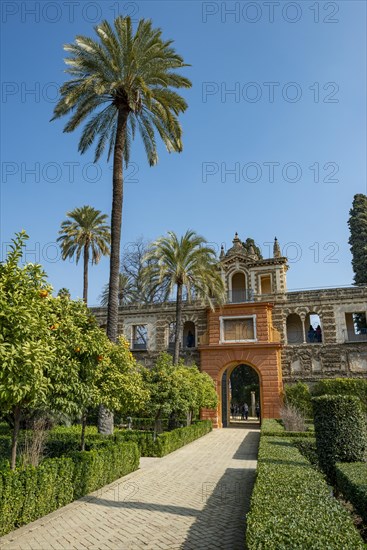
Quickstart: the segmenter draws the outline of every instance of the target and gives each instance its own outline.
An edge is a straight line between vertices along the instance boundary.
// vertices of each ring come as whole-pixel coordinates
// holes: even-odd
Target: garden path
[[[216,430],[163,458],[142,458],[139,470],[128,475],[99,490],[1,538],[0,545],[1,550],[67,550],[71,549],[90,550],[138,550],[142,549],[161,550],[211,550],[215,549],[234,550],[244,548],[245,521],[255,477],[259,433],[258,424],[245,427]]]

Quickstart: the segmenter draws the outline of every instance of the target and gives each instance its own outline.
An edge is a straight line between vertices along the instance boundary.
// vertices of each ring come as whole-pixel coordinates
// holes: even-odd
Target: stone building
[[[243,243],[236,233],[232,247],[225,253],[223,247],[220,256],[221,273],[227,289],[227,302],[213,311],[197,302],[184,303],[181,342],[181,354],[187,364],[196,364],[213,378],[216,384],[219,400],[218,411],[204,410],[202,416],[213,420],[215,426],[227,425],[229,418],[229,383],[231,372],[240,365],[246,365],[255,370],[259,378],[261,411],[264,418],[278,417],[283,383],[302,381],[311,384],[321,378],[338,377],[367,377],[367,286],[293,292],[287,292],[287,258],[281,256],[279,244],[275,238],[272,258],[262,259],[254,248]],[[159,304],[123,306],[119,312],[119,332],[130,339],[132,350],[139,362],[149,367],[160,352],[173,349],[175,304],[167,302]],[[106,308],[93,308],[101,326],[106,323]]]

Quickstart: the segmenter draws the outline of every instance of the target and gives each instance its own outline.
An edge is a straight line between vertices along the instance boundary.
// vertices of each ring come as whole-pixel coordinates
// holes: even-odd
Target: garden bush
[[[309,426],[307,432],[286,432],[281,420],[275,419],[263,419],[261,429],[261,434],[265,436],[273,436],[277,437],[282,436],[289,438],[290,437],[314,438],[315,436],[314,432]]]
[[[312,418],[313,413],[310,390],[307,384],[300,382],[295,383],[297,384],[286,384],[284,388],[285,402],[286,404],[294,407],[306,418]]]
[[[206,434],[212,430],[212,424],[210,420],[196,422],[190,426],[173,430],[169,432],[165,432],[158,434],[155,440],[152,432],[141,432],[130,430],[121,430],[115,433],[116,440],[135,441],[140,449],[141,456],[162,457],[195,440]]]
[[[336,464],[336,479],[337,487],[344,497],[352,503],[358,514],[362,517],[363,521],[367,523],[367,462],[357,462],[355,463],[340,463]]]
[[[327,395],[313,398],[315,431],[317,450],[319,461],[321,467],[333,482],[334,480],[334,467],[337,462],[354,462],[363,461],[367,443],[366,425],[360,401],[357,397],[349,396],[333,396]]]
[[[317,382],[312,389],[312,396],[333,395],[350,395],[361,399],[362,407],[365,413],[367,412],[367,379],[343,378],[337,378],[333,379],[328,379]]]
[[[29,467],[13,471],[4,469],[0,471],[0,536],[4,535],[20,525],[25,524],[51,512],[62,506],[119,478],[137,469],[139,464],[139,452],[137,446],[133,443],[129,443],[106,441],[103,448],[99,450],[76,452],[71,453],[69,457],[61,458],[45,459],[37,468]]]
[[[292,440],[281,438],[262,436],[259,449],[257,477],[251,500],[251,508],[247,518],[246,542],[249,550],[311,549],[316,550],[362,550],[365,546],[348,513],[331,494],[322,474],[314,469],[309,462],[295,447]]]

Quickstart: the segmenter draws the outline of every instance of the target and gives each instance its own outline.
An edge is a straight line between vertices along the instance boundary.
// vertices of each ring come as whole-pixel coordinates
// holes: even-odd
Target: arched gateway
[[[272,312],[273,304],[264,302],[249,302],[238,304],[228,304],[213,312],[208,313],[208,329],[207,333],[199,345],[201,370],[208,373],[212,377],[216,384],[219,402],[217,410],[203,409],[201,418],[211,418],[215,427],[224,427],[228,422],[228,389],[222,386],[228,383],[228,378],[233,370],[238,366],[243,364],[252,367],[258,374],[260,386],[260,405],[262,418],[279,418],[280,399],[282,390],[281,361],[280,353],[281,349],[280,334],[272,327]]]

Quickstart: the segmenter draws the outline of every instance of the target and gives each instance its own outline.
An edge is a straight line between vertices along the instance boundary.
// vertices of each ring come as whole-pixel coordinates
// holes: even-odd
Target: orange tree
[[[13,417],[13,428],[11,454],[11,469],[15,468],[18,437],[22,409],[26,407],[35,407],[45,403],[51,386],[48,372],[52,367],[56,352],[49,325],[50,313],[48,297],[52,289],[46,282],[46,278],[41,266],[28,263],[24,266],[19,265],[22,255],[22,250],[28,237],[24,231],[16,234],[5,262],[0,265],[0,411],[10,413]]]
[[[179,388],[179,392],[177,402],[177,411],[187,414],[187,425],[191,424],[193,415],[198,415],[201,408],[208,408],[213,409],[217,407],[218,401],[213,379],[206,373],[201,373],[196,366],[185,366],[182,362],[176,368],[173,373],[173,377],[175,380],[174,385]]]
[[[138,364],[130,351],[130,345],[124,336],[120,336],[116,344],[109,341],[107,346],[106,355],[100,363],[97,372],[95,382],[95,386],[98,397],[99,404],[103,407],[111,411],[115,411],[121,414],[131,414],[144,408],[150,397],[150,392],[142,373],[147,370]],[[99,415],[99,421],[103,420],[103,415]]]
[[[55,348],[57,352],[51,367],[48,372],[52,389],[49,396],[48,404],[51,409],[73,415],[81,415],[82,424],[81,441],[81,449],[84,450],[85,444],[85,428],[89,409],[99,404],[99,392],[96,383],[99,366],[104,360],[109,350],[109,342],[105,333],[98,327],[95,319],[82,300],[72,301],[65,297],[50,298],[51,313],[49,330],[52,334]]]

